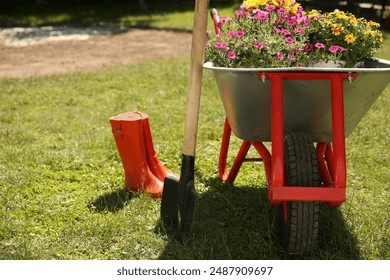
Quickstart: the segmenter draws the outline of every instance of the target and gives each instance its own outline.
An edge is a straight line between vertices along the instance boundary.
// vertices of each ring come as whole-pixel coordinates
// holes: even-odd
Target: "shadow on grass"
[[[95,211],[98,212],[116,212],[124,208],[128,201],[129,201],[134,197],[134,193],[133,192],[129,192],[124,189],[120,189],[103,195],[99,197],[95,200],[90,203],[89,207]]]
[[[279,241],[279,216],[277,208],[268,203],[267,189],[253,186],[243,186],[237,187],[233,185],[221,184],[218,178],[214,178],[207,181],[208,190],[202,194],[202,199],[198,201],[194,219],[193,229],[190,235],[182,235],[177,231],[161,223],[156,226],[156,233],[167,235],[169,241],[159,259],[228,259],[232,260],[241,259],[360,259],[360,255],[355,238],[349,231],[344,221],[341,211],[336,208],[331,208],[324,205],[321,218],[321,226],[318,241],[318,247],[311,253],[307,255],[289,255],[281,247]]]

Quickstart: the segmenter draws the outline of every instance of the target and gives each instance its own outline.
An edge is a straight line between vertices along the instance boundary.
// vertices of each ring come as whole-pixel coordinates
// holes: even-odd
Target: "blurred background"
[[[191,11],[194,5],[194,0],[11,0],[2,0],[0,8],[0,27],[21,26],[35,26],[51,24],[64,25],[64,24],[93,25],[121,24],[131,26],[148,26],[148,19],[136,22],[130,20],[130,16],[143,16],[148,15],[151,22],[152,16],[158,14]],[[324,11],[330,11],[337,9],[351,12],[360,17],[365,17],[380,22],[389,29],[390,23],[390,0],[350,0],[346,1],[330,0],[297,0],[306,9],[318,9]],[[233,9],[237,8],[243,2],[240,0],[210,0],[210,6],[221,8],[230,7]]]

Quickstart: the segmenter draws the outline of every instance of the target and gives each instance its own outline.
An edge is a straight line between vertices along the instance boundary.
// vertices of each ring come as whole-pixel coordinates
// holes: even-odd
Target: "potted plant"
[[[340,12],[324,13],[314,10],[306,13],[299,4],[291,0],[245,0],[233,18],[221,16],[221,21],[218,27],[221,29],[221,34],[209,40],[206,45],[205,58],[216,66],[234,68],[268,68],[291,67],[305,67],[327,63],[339,63],[338,67],[354,67],[359,62],[372,57],[380,47],[383,40],[382,34],[377,23],[356,17],[350,13]]]

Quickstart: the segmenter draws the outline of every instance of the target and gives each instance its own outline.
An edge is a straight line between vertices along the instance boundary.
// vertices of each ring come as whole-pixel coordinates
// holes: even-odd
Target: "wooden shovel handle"
[[[188,83],[188,88],[186,110],[185,126],[184,133],[184,138],[183,155],[191,156],[195,156],[198,123],[200,102],[201,89],[203,69],[204,51],[206,36],[209,0],[196,0],[195,5],[193,30],[191,52],[190,65]]]

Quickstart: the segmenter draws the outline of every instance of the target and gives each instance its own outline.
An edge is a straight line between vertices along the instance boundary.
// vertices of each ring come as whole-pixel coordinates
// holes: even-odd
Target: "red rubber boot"
[[[172,172],[165,167],[160,161],[155,151],[151,133],[151,131],[147,114],[140,112],[136,112],[141,115],[142,121],[143,130],[145,146],[146,154],[147,159],[149,167],[154,175],[160,180],[163,181],[168,176],[173,176],[178,179],[179,175]]]
[[[122,162],[125,173],[125,185],[128,190],[139,191],[143,191],[150,194],[155,198],[161,197],[163,188],[163,182],[157,178],[151,171],[147,162],[141,114],[137,112],[127,112],[111,118],[110,119],[112,130]]]

